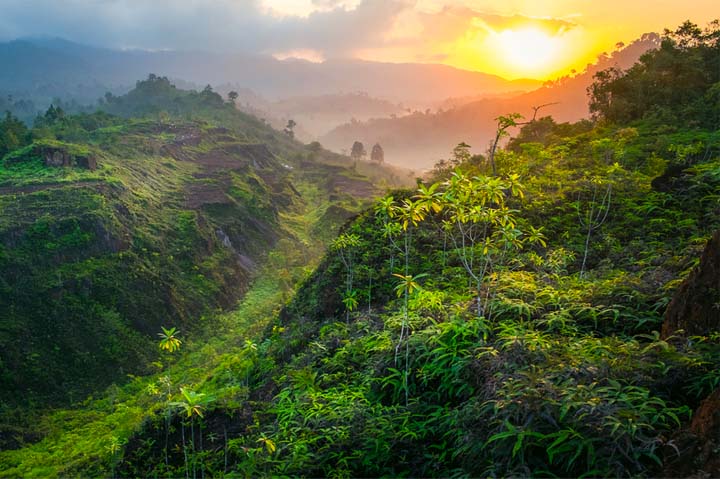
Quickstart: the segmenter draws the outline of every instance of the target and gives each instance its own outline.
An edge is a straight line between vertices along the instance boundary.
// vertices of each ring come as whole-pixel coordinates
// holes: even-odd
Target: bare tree
[[[583,278],[585,274],[586,265],[591,237],[594,232],[598,231],[607,219],[610,209],[612,197],[612,185],[608,184],[601,199],[600,185],[599,181],[593,180],[592,198],[586,206],[586,210],[582,212],[580,196],[576,205],[578,218],[581,226],[586,232],[583,258],[579,277]]]

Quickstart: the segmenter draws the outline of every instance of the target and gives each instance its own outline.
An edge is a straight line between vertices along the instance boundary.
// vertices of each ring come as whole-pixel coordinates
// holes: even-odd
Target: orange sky
[[[382,33],[384,41],[372,46],[360,46],[352,53],[356,57],[371,60],[399,62],[406,61],[436,62],[500,75],[509,78],[531,77],[541,79],[549,79],[568,73],[573,69],[580,70],[604,51],[612,51],[618,41],[629,42],[645,33],[675,27],[687,18],[703,26],[720,14],[718,0],[669,0],[647,1],[625,0],[512,0],[497,1],[479,0],[407,0],[406,7],[394,12],[391,27]],[[276,16],[307,16],[313,13],[338,8],[355,9],[360,0],[263,0],[263,6]],[[322,52],[305,51],[304,55],[315,60],[322,59]]]

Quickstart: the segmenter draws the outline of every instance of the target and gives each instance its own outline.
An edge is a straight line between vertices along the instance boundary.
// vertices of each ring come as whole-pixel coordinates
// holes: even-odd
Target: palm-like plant
[[[352,312],[358,307],[359,303],[357,295],[357,290],[352,290],[345,293],[342,300],[343,303],[346,308],[347,312]]]
[[[338,253],[338,255],[345,268],[346,275],[345,284],[345,289],[343,297],[343,302],[346,307],[346,322],[349,322],[349,318],[350,312],[354,310],[357,306],[357,301],[353,294],[353,284],[355,269],[355,263],[354,259],[355,251],[360,245],[360,237],[355,234],[346,233],[341,235],[332,243],[331,248]]]
[[[196,417],[203,418],[204,416],[203,411],[206,404],[213,399],[208,397],[203,393],[198,393],[184,388],[180,388],[181,394],[184,400],[170,403],[170,406],[181,410],[185,413],[186,417],[190,419],[191,433],[191,437],[190,441],[191,445],[193,472],[193,477],[196,477],[196,467],[195,444],[194,426]],[[181,428],[183,445],[183,449],[185,457],[186,477],[189,477],[188,458],[187,449],[185,441],[185,424]],[[200,431],[200,443],[202,446],[202,425]]]
[[[403,297],[404,295],[411,296],[416,292],[422,289],[420,285],[417,280],[423,277],[427,276],[427,274],[420,274],[413,276],[409,275],[405,275],[393,273],[393,275],[401,280],[398,283],[395,288],[398,297]]]
[[[159,345],[160,349],[170,352],[174,352],[180,348],[182,341],[178,337],[180,331],[174,327],[167,329],[161,326],[162,332],[157,334],[159,335],[160,339]]]

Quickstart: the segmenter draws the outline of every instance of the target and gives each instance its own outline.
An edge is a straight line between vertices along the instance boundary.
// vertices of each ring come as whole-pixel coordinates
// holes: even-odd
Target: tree
[[[353,144],[350,156],[354,161],[362,160],[367,154],[364,146],[362,142],[356,141]]]
[[[510,209],[506,202],[506,197],[515,196],[522,198],[523,191],[517,175],[512,175],[506,180],[495,177],[470,177],[460,172],[454,172],[448,181],[444,182],[444,190],[440,196],[434,195],[433,201],[439,201],[439,205],[433,209],[443,211],[443,224],[462,265],[475,285],[478,317],[484,314],[482,287],[485,280],[496,267],[501,265],[509,252],[521,246],[521,232],[517,227],[514,210]],[[536,238],[542,241],[542,236],[537,232]],[[427,192],[420,191],[421,196],[427,196]],[[427,199],[423,199],[425,205],[429,204]]]
[[[380,201],[375,210],[376,215],[383,223],[383,236],[388,239],[395,250],[403,255],[404,262],[402,274],[392,272],[394,262],[391,258],[391,269],[392,275],[400,280],[395,289],[399,297],[403,299],[403,317],[399,338],[395,348],[395,364],[399,365],[399,355],[401,346],[405,342],[405,369],[402,375],[406,406],[409,400],[408,376],[409,358],[409,347],[410,325],[408,308],[410,296],[415,292],[421,289],[416,280],[426,275],[411,275],[409,269],[409,262],[411,250],[412,234],[412,227],[417,227],[426,217],[426,204],[420,200],[404,199],[398,203],[391,195]],[[402,234],[402,244],[398,241]]]
[[[450,162],[454,168],[468,162],[472,158],[472,154],[470,152],[471,145],[464,142],[460,142],[452,151],[453,156]]]
[[[190,441],[192,458],[193,478],[197,478],[197,460],[195,442],[195,421],[196,417],[200,419],[204,417],[203,410],[208,403],[212,402],[215,398],[209,397],[203,393],[198,393],[185,388],[180,388],[183,400],[169,403],[169,406],[183,411],[190,420],[191,436]],[[181,429],[182,441],[185,460],[185,466],[186,478],[189,478],[189,470],[187,448],[185,440],[185,421],[182,422]],[[202,423],[200,423],[200,445],[202,448]]]
[[[236,99],[240,96],[239,95],[236,91],[230,91],[228,94],[228,98],[231,103],[235,104]]]
[[[607,219],[610,209],[612,197],[612,184],[608,183],[605,187],[602,193],[602,181],[596,177],[590,180],[592,194],[583,210],[579,196],[576,205],[577,214],[580,225],[585,231],[584,253],[579,276],[583,278],[585,274],[587,258],[592,234],[600,229]]]
[[[314,141],[307,145],[308,150],[309,150],[314,153],[318,153],[322,151],[323,148],[320,142],[316,141]]]
[[[289,137],[294,139],[294,129],[297,125],[297,124],[293,119],[289,119],[286,126],[284,130],[284,133],[288,135]]]
[[[492,169],[493,176],[497,176],[497,172],[495,160],[495,156],[498,144],[503,137],[508,136],[507,130],[512,127],[518,126],[517,120],[524,117],[518,113],[511,113],[506,116],[500,116],[495,119],[497,122],[496,134],[494,140],[491,144],[488,158]]]
[[[6,154],[29,143],[29,133],[24,123],[23,123],[9,112],[6,112],[5,118],[0,121],[0,160]]]
[[[65,116],[65,111],[59,106],[55,107],[52,103],[44,115],[44,120],[49,124],[55,123],[55,122],[64,118]]]
[[[371,156],[371,160],[380,164],[384,164],[384,151],[380,144],[376,143],[373,147],[372,149]]]
[[[718,120],[717,111],[710,97],[712,89],[720,82],[720,23],[716,20],[703,30],[691,22],[685,22],[674,31],[665,31],[659,48],[651,50],[640,57],[639,62],[625,72],[613,67],[595,74],[595,82],[588,88],[590,112],[597,118],[611,122],[623,124],[645,118],[673,125],[684,122],[692,126],[716,128]]]

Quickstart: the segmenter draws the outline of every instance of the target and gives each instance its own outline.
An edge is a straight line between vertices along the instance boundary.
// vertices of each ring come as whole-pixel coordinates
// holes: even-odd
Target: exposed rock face
[[[720,442],[720,389],[718,389],[703,401],[698,409],[694,413],[690,428],[692,432],[702,439],[708,440],[711,439]],[[718,472],[720,472],[720,457],[718,457]]]
[[[63,148],[44,146],[40,148],[39,153],[43,159],[45,165],[51,167],[70,167],[75,166],[95,171],[97,167],[97,159],[92,155],[73,155]]]
[[[690,425],[674,434],[671,440],[667,442],[663,452],[665,461],[662,473],[662,477],[693,477],[697,478],[720,477],[720,389],[718,389],[701,403],[699,407],[693,414],[693,418]]]
[[[682,330],[686,336],[699,335],[707,335],[720,329],[720,231],[717,231],[707,245],[701,257],[699,265],[682,284],[679,288],[668,307],[662,329],[662,337],[666,338]],[[691,424],[674,434],[664,451],[665,461],[663,477],[720,477],[720,389],[717,390],[704,400],[694,413]]]
[[[720,330],[720,231],[717,231],[707,245],[701,257],[700,264],[681,285],[668,306],[662,328],[662,337],[666,338],[679,330],[683,330],[685,335],[707,335],[711,332]]]

